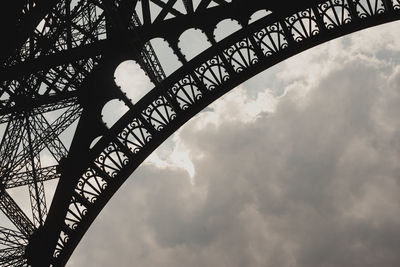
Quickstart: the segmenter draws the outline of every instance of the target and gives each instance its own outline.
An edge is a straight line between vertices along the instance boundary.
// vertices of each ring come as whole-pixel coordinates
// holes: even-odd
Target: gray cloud
[[[280,99],[274,113],[261,113],[253,120],[235,120],[221,119],[216,123],[203,123],[212,112],[203,112],[179,131],[179,139],[189,150],[196,171],[193,185],[187,172],[177,167],[159,168],[151,164],[144,164],[122,188],[95,222],[73,256],[69,266],[312,266],[399,266],[400,220],[398,213],[400,209],[400,127],[398,119],[400,98],[400,69],[388,62],[384,56],[377,58],[363,51],[350,57],[344,56],[345,51],[330,59],[331,66],[316,80],[310,81],[306,69],[301,75],[295,74],[287,82],[287,91]],[[223,112],[240,113],[238,105],[227,105]],[[316,58],[325,51],[321,47]],[[322,58],[314,64],[324,64]]]

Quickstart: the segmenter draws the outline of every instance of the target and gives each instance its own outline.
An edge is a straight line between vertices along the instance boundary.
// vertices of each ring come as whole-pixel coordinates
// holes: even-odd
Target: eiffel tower
[[[3,35],[0,53],[0,124],[2,135],[0,150],[0,208],[5,216],[0,222],[0,266],[64,266],[83,236],[104,206],[124,182],[155,149],[181,126],[219,97],[253,76],[290,57],[327,41],[370,27],[400,19],[400,0],[313,0],[291,1],[200,0],[18,0],[5,2],[0,12],[0,25]],[[155,87],[134,104],[114,81],[114,71],[125,60],[134,60],[144,71]],[[200,29],[210,46],[191,59],[184,53],[180,44],[180,37],[189,29]],[[158,38],[166,41],[181,66],[167,76],[158,57],[163,52],[155,48],[152,41]],[[118,100],[129,108],[113,125],[107,125],[102,118],[102,109],[109,101]],[[234,20],[241,26],[221,40],[215,37],[215,29],[226,20]],[[22,206],[12,190],[26,188],[26,203]],[[50,180],[57,184],[53,198],[48,204],[46,194]],[[70,141],[65,141],[65,135],[69,136]]]

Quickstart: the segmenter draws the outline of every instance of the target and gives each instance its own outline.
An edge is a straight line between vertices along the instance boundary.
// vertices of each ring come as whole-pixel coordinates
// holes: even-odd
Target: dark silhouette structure
[[[154,149],[182,125],[209,104],[242,82],[284,59],[329,40],[369,27],[400,19],[400,0],[310,0],[294,1],[200,0],[16,0],[4,2],[0,14],[0,25],[3,35],[0,53],[0,122],[5,128],[0,149],[0,207],[16,230],[0,226],[0,266],[63,266],[95,218],[120,186]],[[121,62],[130,59],[134,60],[145,70],[155,87],[134,105],[114,82],[114,71]],[[201,29],[212,46],[189,61],[179,48],[179,38],[187,29]],[[155,38],[165,39],[183,66],[166,77],[150,41]],[[107,127],[100,116],[103,106],[112,99],[122,100],[130,109],[111,127]],[[215,40],[214,31],[217,24],[224,19],[236,19],[243,28],[220,41]],[[32,211],[31,219],[14,200],[8,189],[16,187],[27,187]],[[58,178],[58,183],[51,205],[46,202],[44,181]],[[69,150],[60,137],[73,123],[77,124]],[[42,153],[45,149],[53,158],[54,165],[43,165]],[[259,10],[268,10],[262,18],[249,23],[249,17]],[[57,117],[51,121],[44,114],[57,110]],[[100,136],[98,142],[91,146],[93,140]]]

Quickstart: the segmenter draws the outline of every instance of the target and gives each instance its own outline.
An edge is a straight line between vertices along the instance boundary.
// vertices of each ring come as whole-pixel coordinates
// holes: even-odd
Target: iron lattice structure
[[[0,51],[0,124],[5,127],[0,148],[0,208],[12,224],[14,229],[0,227],[0,266],[64,266],[78,243],[98,214],[122,184],[153,150],[182,125],[209,104],[245,80],[293,55],[332,39],[369,27],[400,19],[400,0],[333,0],[265,1],[225,0],[42,0],[18,0],[1,10],[1,26],[8,41]],[[154,88],[134,105],[114,82],[114,71],[121,61],[132,59],[139,63],[154,84]],[[183,32],[193,28],[201,29],[212,46],[188,61],[179,47],[179,38]],[[150,41],[155,38],[165,39],[183,66],[166,77]],[[111,127],[107,127],[100,116],[103,106],[112,99],[122,100],[130,109]],[[215,40],[214,31],[218,23],[226,19],[238,20],[242,28],[220,41]],[[17,187],[26,187],[30,198],[31,217],[17,204],[9,190]],[[59,179],[50,207],[46,202],[45,183],[53,179]],[[69,149],[63,142],[61,136],[73,124],[77,125]],[[249,24],[249,17],[259,10],[268,10],[265,16]],[[53,164],[43,164],[43,153],[52,157]],[[51,120],[45,115],[55,111],[57,116]],[[91,147],[92,141],[99,136],[100,140]]]

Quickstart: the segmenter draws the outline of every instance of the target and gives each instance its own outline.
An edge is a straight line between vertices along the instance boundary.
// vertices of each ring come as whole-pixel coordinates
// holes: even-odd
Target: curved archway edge
[[[361,13],[357,7],[361,1],[343,1],[343,7],[348,10],[349,17],[343,20],[331,19],[332,23],[327,23],[324,17],[328,16],[334,7],[333,1],[327,1],[325,6],[318,4],[306,7],[301,11],[285,17],[275,14],[256,21],[211,47],[186,64],[185,68],[180,68],[147,94],[122,117],[114,125],[110,130],[90,151],[90,162],[85,172],[79,176],[71,194],[72,198],[60,232],[58,243],[54,253],[53,264],[64,264],[68,259],[86,231],[107,202],[137,167],[166,139],[186,122],[211,103],[241,83],[268,68],[294,55],[330,40],[370,27],[400,19],[400,5],[396,2],[382,1],[383,8]],[[87,185],[93,188],[88,194]]]

